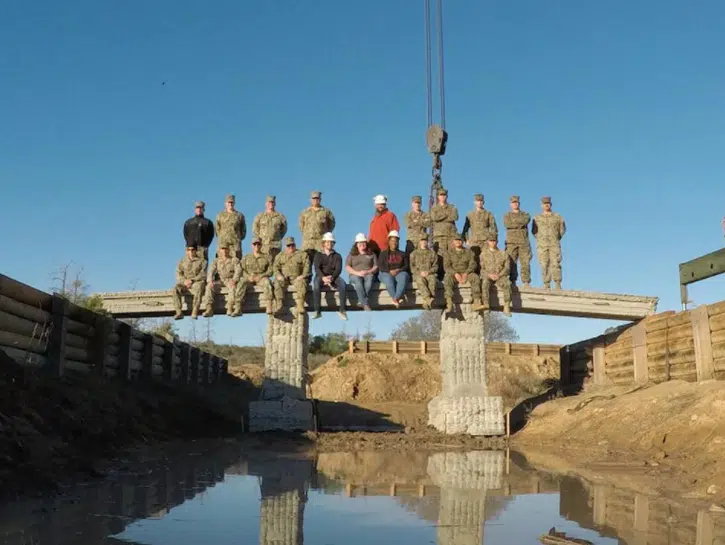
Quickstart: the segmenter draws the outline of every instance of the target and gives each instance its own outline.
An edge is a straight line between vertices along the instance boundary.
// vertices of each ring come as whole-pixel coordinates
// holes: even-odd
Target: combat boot
[[[545,283],[544,281],[544,288],[547,289],[551,289],[551,286],[550,281],[546,281]]]
[[[195,320],[198,318],[198,310],[194,309],[193,309],[191,313],[191,318]]]
[[[479,311],[484,309],[484,307],[483,303],[479,301],[480,302],[474,302],[474,303],[471,308],[472,308],[473,311]]]
[[[175,320],[179,320],[183,319],[183,314],[180,310],[176,310],[174,317]]]
[[[482,302],[480,310],[487,311],[485,310],[489,310],[490,307],[489,302],[488,300]]]
[[[530,287],[530,282],[524,282],[522,287],[526,288],[530,288],[531,286]]]
[[[301,315],[306,313],[305,305],[304,301],[298,301],[297,304],[297,312]]]
[[[452,298],[446,298],[446,304],[445,311],[449,313],[453,311],[453,303]]]
[[[212,317],[214,315],[213,310],[211,305],[210,304],[203,314],[203,317],[208,318]]]
[[[509,302],[504,302],[503,310],[504,316],[505,314],[508,318],[509,317],[512,315],[511,310],[511,303]]]
[[[266,314],[270,315],[273,314],[273,305],[271,300],[268,300],[266,307]]]
[[[561,282],[562,281],[555,281],[555,289],[560,290],[562,289]]]

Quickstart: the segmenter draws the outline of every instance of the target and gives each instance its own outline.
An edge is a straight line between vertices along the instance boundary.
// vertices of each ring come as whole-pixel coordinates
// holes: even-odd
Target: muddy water
[[[716,545],[725,543],[725,515],[689,501],[649,496],[609,485],[606,481],[588,482],[575,476],[548,473],[529,466],[524,456],[503,451],[443,452],[371,452],[306,454],[263,450],[245,451],[242,445],[227,442],[208,453],[191,444],[186,453],[132,468],[121,466],[104,481],[66,490],[60,497],[11,503],[0,508],[0,544],[72,545],[139,543],[154,545],[217,544],[312,545],[401,544],[477,545],[534,544],[553,527],[571,537],[587,540],[594,544],[683,544]]]

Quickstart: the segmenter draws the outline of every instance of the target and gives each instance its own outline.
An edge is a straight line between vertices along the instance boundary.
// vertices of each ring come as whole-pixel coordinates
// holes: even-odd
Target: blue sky
[[[209,217],[220,211],[225,193],[233,193],[249,224],[271,192],[294,227],[314,188],[337,216],[339,249],[346,252],[356,232],[367,231],[375,193],[388,194],[392,210],[402,217],[413,194],[428,194],[431,162],[423,140],[426,127],[423,2],[266,1],[262,2],[166,0],[0,3],[0,172],[7,234],[0,271],[39,288],[50,288],[50,271],[71,260],[83,266],[86,278],[94,291],[168,288],[184,248],[181,227],[197,199],[206,200]],[[482,192],[500,224],[511,194],[521,195],[523,209],[536,213],[540,196],[549,194],[570,229],[564,240],[564,288],[660,296],[659,310],[679,309],[677,264],[722,247],[724,203],[725,71],[724,3],[702,0],[696,7],[675,0],[593,2],[520,0],[516,1],[445,2],[446,122],[450,136],[443,180],[462,215],[472,207],[472,194]],[[614,322],[520,315],[511,319],[523,341],[565,343],[596,335]],[[265,316],[213,319],[216,339],[259,345]],[[411,313],[352,313],[344,328],[350,333],[371,327],[381,339]],[[725,280],[715,278],[691,289],[697,304],[722,300]],[[340,330],[343,324],[331,313],[313,324],[312,333]],[[534,283],[540,283],[538,264],[533,264]]]

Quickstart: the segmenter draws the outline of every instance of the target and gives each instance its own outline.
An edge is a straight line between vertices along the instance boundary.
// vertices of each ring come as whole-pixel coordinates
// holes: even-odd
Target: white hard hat
[[[323,241],[330,241],[335,242],[335,239],[333,233],[329,232],[328,232],[324,234],[322,238]]]
[[[355,243],[362,242],[367,242],[367,238],[365,234],[361,233],[358,233],[355,238]]]
[[[393,230],[388,233],[388,238],[393,237],[400,238],[399,234],[397,230]]]
[[[387,199],[384,195],[380,194],[374,197],[374,204],[385,204],[387,203]]]

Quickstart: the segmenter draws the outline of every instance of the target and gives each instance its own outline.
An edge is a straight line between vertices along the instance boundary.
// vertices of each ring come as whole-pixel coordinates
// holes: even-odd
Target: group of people
[[[447,313],[452,310],[455,285],[468,285],[471,290],[474,310],[488,310],[490,286],[494,285],[502,289],[504,296],[504,313],[510,316],[511,288],[518,275],[518,263],[524,287],[530,286],[532,257],[529,226],[537,244],[537,252],[545,288],[550,288],[553,279],[556,289],[561,289],[561,239],[567,230],[563,217],[552,211],[551,197],[541,197],[542,212],[534,217],[521,210],[519,196],[510,197],[510,211],[504,215],[505,250],[498,249],[498,227],[494,215],[484,208],[484,195],[474,194],[474,209],[467,213],[462,232],[456,226],[459,216],[456,206],[448,202],[448,190],[439,189],[436,203],[429,212],[422,212],[422,196],[414,196],[404,220],[407,231],[406,244],[400,247],[400,222],[388,206],[384,194],[374,197],[375,211],[367,234],[357,233],[353,247],[343,263],[362,308],[370,310],[368,297],[376,280],[383,283],[397,308],[403,300],[408,283],[412,279],[424,308],[431,308],[438,282],[442,279]],[[195,202],[195,215],[185,222],[183,230],[186,243],[186,254],[177,265],[174,293],[175,319],[182,319],[181,303],[183,294],[192,294],[192,318],[196,318],[203,303],[206,317],[213,316],[213,301],[222,286],[228,287],[226,315],[240,316],[250,286],[260,286],[265,296],[268,315],[282,311],[286,287],[294,285],[295,313],[304,313],[306,293],[312,282],[314,318],[320,318],[321,293],[324,286],[340,293],[339,316],[346,320],[346,283],[342,276],[343,257],[334,250],[335,217],[331,210],[321,205],[321,192],[312,191],[310,205],[299,215],[299,229],[302,237],[300,250],[293,237],[287,236],[288,226],[286,217],[276,210],[276,196],[267,196],[265,211],[255,216],[252,225],[252,254],[242,255],[242,243],[247,233],[245,216],[235,208],[235,195],[227,195],[224,209],[213,222],[204,216],[205,202]],[[209,248],[216,234],[218,239],[216,255],[209,266]]]

